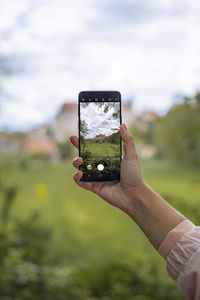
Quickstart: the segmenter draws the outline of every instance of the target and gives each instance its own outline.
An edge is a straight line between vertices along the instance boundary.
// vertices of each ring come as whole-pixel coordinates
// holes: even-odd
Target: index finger
[[[124,143],[124,158],[127,159],[135,159],[137,155],[136,154],[135,147],[134,143],[133,138],[128,132],[127,128],[123,123],[120,127],[120,134],[122,139]]]
[[[78,149],[79,149],[79,139],[75,136],[71,136],[70,139],[71,143]]]

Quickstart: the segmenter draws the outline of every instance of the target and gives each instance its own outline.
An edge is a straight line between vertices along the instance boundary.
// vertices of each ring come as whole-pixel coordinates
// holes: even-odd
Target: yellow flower
[[[36,190],[37,199],[41,202],[43,202],[47,200],[48,194],[48,189],[46,185],[47,184],[41,183],[37,185]]]

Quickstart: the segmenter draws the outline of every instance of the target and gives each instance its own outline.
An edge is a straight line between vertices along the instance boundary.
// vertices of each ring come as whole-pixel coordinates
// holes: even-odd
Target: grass
[[[60,263],[64,262],[68,264],[81,266],[87,264],[98,266],[105,262],[113,259],[122,260],[127,260],[131,265],[131,262],[139,259],[148,264],[153,262],[158,265],[165,275],[165,262],[155,251],[144,235],[133,221],[127,216],[119,210],[105,202],[96,195],[80,188],[74,183],[72,178],[75,171],[70,160],[62,163],[38,165],[32,166],[26,169],[21,169],[16,166],[12,172],[4,173],[4,182],[11,182],[19,185],[19,193],[13,207],[13,214],[17,215],[24,218],[34,211],[38,211],[41,216],[41,222],[51,227],[53,238],[48,252]],[[195,207],[200,201],[200,187],[199,182],[200,170],[189,169],[171,164],[165,161],[152,161],[141,163],[142,170],[147,183],[151,185],[156,191],[164,196],[169,196],[179,203],[179,207],[181,210],[181,203],[188,203],[188,205]]]
[[[51,225],[54,237],[54,242],[52,243],[53,251],[58,253],[62,258],[70,257],[71,263],[82,263],[84,260],[97,261],[101,262],[106,253],[108,259],[114,255],[119,256],[124,246],[125,253],[127,250],[127,245],[129,244],[128,248],[134,247],[136,235],[138,238],[138,244],[143,243],[139,231],[134,223],[116,208],[110,206],[101,199],[92,193],[79,188],[73,181],[72,177],[75,171],[70,161],[62,164],[48,165],[40,169],[35,169],[23,171],[16,169],[13,173],[9,175],[9,181],[15,182],[19,187],[19,193],[12,212],[24,218],[34,211],[40,211],[42,223]],[[42,198],[38,191],[38,186],[42,185],[46,187],[46,197]],[[134,239],[129,238],[134,230]]]
[[[153,187],[157,192],[163,195],[169,195],[177,201],[179,200],[194,206],[200,202],[200,170],[196,168],[190,168],[187,166],[181,165],[175,162],[163,161],[158,161],[150,160],[142,163],[142,167],[143,173],[149,185]]]
[[[102,143],[86,142],[86,146],[87,148],[91,153],[91,157],[115,157],[120,155],[119,146],[119,144],[111,143]]]

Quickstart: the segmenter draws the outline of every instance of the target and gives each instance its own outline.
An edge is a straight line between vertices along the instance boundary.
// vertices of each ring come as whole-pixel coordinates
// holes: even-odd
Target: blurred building
[[[57,141],[62,142],[66,140],[70,135],[78,135],[78,105],[74,103],[64,103],[55,119],[55,120],[51,126],[50,126],[49,130],[51,134]],[[135,122],[137,118],[136,117],[132,111],[131,107],[131,103],[130,102],[126,104],[122,104],[122,122],[127,123],[125,124],[129,125]]]
[[[106,136],[103,134],[99,134],[95,136],[95,138],[89,140],[95,142],[100,142],[98,141],[103,142],[103,140],[104,140]]]
[[[22,148],[22,136],[17,134],[18,133],[12,133],[0,132],[0,153],[2,154],[11,155],[20,153]]]
[[[122,110],[121,108],[122,118],[122,123],[124,123],[128,126],[132,125],[133,123],[137,122],[137,117],[135,113],[134,115],[134,111],[133,113],[131,102],[130,101],[124,104],[122,104]]]
[[[42,139],[46,139],[49,135],[49,126],[47,125],[44,125],[40,126],[31,130],[30,130],[26,132],[29,137],[34,139],[35,138],[42,140]]]
[[[146,122],[151,122],[157,117],[157,113],[156,112],[151,110],[146,110],[148,111],[144,111],[141,115],[141,119]]]
[[[52,158],[57,158],[58,154],[58,150],[56,145],[51,139],[42,137],[43,138],[35,138],[31,137],[27,139],[23,145],[23,150],[25,153],[32,154],[46,154],[50,156]]]
[[[49,127],[50,134],[56,141],[60,142],[64,142],[69,136],[74,135],[78,135],[78,105],[75,103],[64,103],[61,108],[50,128]]]
[[[78,135],[78,105],[75,103],[65,103],[61,106],[60,110],[51,124],[45,124],[31,130],[21,133],[23,135],[23,139],[19,133],[14,133],[10,134],[6,133],[0,133],[0,153],[17,154],[21,152],[32,153],[36,153],[40,152],[45,153],[53,157],[53,156],[57,155],[58,150],[57,143],[65,143],[71,135]],[[144,112],[141,116],[137,116],[133,111],[131,105],[131,101],[122,104],[122,122],[126,124],[128,127],[132,125],[144,130],[148,127],[148,123],[152,121],[155,117],[155,112],[150,111]]]

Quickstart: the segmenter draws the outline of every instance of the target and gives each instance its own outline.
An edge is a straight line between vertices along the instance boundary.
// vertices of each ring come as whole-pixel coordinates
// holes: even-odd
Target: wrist
[[[126,196],[128,200],[129,205],[127,210],[127,214],[133,219],[135,219],[136,215],[139,213],[144,212],[146,206],[148,206],[148,194],[152,191],[150,187],[148,186],[144,180],[143,178],[136,186],[129,189],[125,191]]]
[[[178,224],[186,219],[185,217],[171,206],[161,197],[154,191],[143,181],[137,188],[133,189],[131,194],[129,194],[129,205],[127,213],[139,226],[156,249],[157,249],[168,232],[172,229]]]

